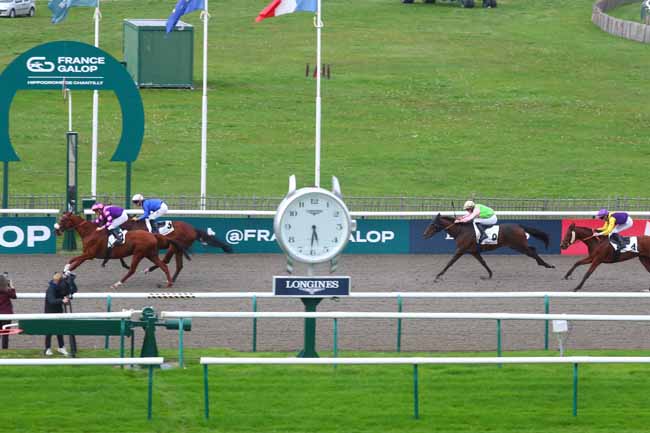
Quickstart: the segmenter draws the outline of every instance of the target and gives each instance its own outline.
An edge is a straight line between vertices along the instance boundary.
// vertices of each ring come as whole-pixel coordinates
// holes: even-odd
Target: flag
[[[258,22],[264,19],[290,13],[303,11],[308,12],[317,12],[317,0],[273,0],[265,9],[260,12],[256,20]]]
[[[179,0],[169,17],[166,24],[166,32],[168,33],[172,31],[182,16],[196,10],[201,10],[205,9],[204,0]]]
[[[97,0],[50,0],[48,4],[48,8],[52,11],[52,17],[51,21],[54,25],[64,20],[67,16],[70,7],[76,7],[80,6],[85,7],[97,7]]]

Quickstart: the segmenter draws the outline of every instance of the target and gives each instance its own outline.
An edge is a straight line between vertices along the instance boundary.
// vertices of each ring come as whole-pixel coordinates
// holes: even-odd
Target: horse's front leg
[[[95,258],[91,255],[83,254],[82,255],[72,258],[64,267],[64,273],[66,272],[70,272],[77,268],[79,266],[85,261],[94,259]]]
[[[436,275],[434,282],[435,282],[439,281],[440,277],[461,257],[464,253],[464,252],[458,249],[457,249],[453,257],[452,258],[441,272]]]
[[[582,259],[574,263],[574,264],[568,271],[564,276],[563,279],[567,280],[577,267],[587,264],[591,263],[593,259],[592,259],[591,255],[587,257]]]
[[[488,275],[487,279],[491,279],[493,275],[493,274],[491,270],[483,258],[478,251],[473,253],[472,254],[487,271]],[[485,279],[487,278],[481,277],[481,279]]]
[[[134,274],[136,270],[139,263],[142,259],[143,258],[142,254],[138,253],[135,253],[132,260],[131,265],[128,271],[124,277],[117,282],[112,285],[110,289],[116,289],[123,284],[124,284],[127,279]]]
[[[582,288],[585,282],[600,264],[603,261],[600,259],[594,259],[590,267],[587,271],[583,277],[583,278],[579,284],[573,291],[576,292]]]

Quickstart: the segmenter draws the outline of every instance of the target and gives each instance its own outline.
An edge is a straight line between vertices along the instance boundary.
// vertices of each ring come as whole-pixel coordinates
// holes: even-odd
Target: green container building
[[[174,31],[166,34],[166,20],[160,19],[124,19],[123,50],[124,60],[128,71],[136,83],[140,87],[171,88],[193,88],[192,80],[193,76],[194,30],[192,25],[179,21]]]

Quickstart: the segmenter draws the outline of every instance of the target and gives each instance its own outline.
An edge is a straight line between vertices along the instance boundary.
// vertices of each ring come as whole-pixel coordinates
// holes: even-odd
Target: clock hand
[[[312,231],[311,244],[313,247],[314,242],[318,242],[318,238],[316,230],[316,225],[312,225]]]

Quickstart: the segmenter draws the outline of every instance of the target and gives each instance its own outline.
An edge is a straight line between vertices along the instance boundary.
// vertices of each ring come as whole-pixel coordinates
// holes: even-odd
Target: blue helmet
[[[599,210],[596,216],[601,219],[605,217],[609,214],[609,211],[607,209],[603,208]]]

